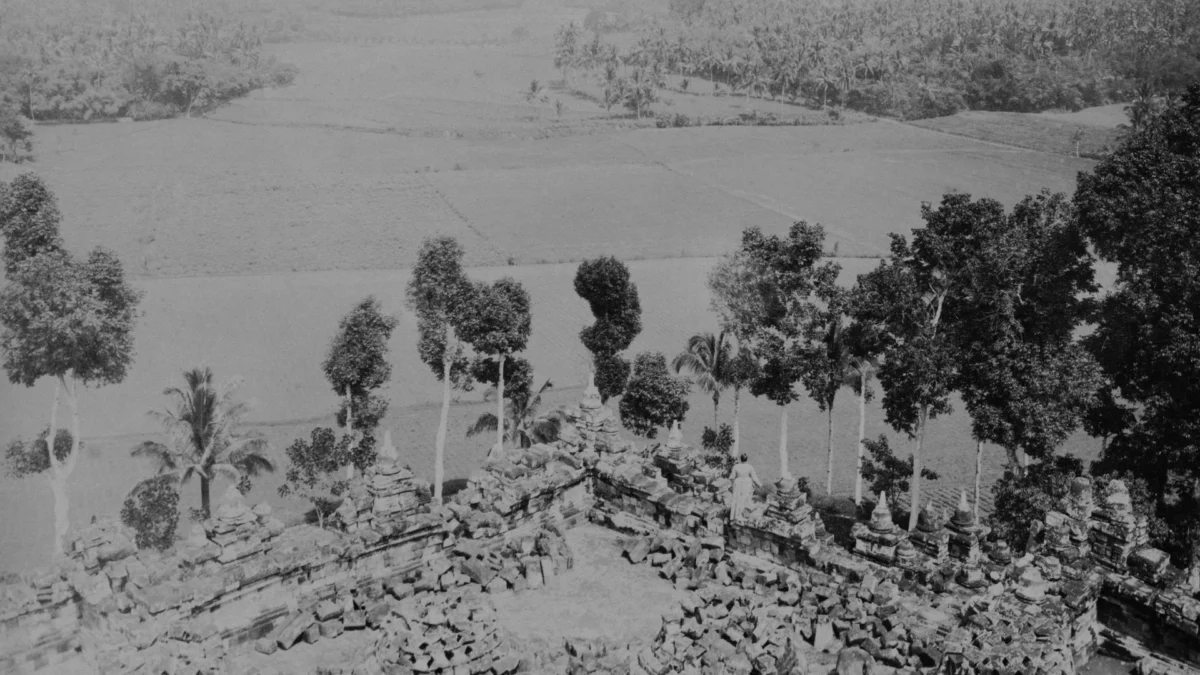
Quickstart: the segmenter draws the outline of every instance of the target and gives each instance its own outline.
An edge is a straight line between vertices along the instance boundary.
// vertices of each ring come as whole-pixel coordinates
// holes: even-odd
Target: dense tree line
[[[658,76],[667,72],[706,79],[735,93],[813,104],[843,106],[875,114],[912,118],[949,114],[965,108],[1028,112],[1055,108],[1074,109],[1181,89],[1200,73],[1200,6],[1188,0],[1014,0],[1002,3],[985,0],[859,0],[835,3],[812,0],[672,0],[670,16],[641,24],[635,44],[623,53],[574,27],[564,28],[556,48],[556,66],[595,73],[608,82],[613,65],[624,67],[623,80],[638,72]]]
[[[692,378],[671,374],[664,353],[641,352],[630,367],[620,355],[641,331],[641,304],[627,266],[611,257],[587,261],[578,269],[575,286],[597,321],[580,332],[608,397],[616,397],[623,426],[646,439],[687,415],[692,383],[712,398],[714,425],[703,435],[705,447],[737,450],[738,400],[744,390],[780,405],[780,474],[788,475],[787,411],[803,389],[828,416],[826,491],[832,492],[834,401],[843,386],[859,396],[858,477],[894,497],[908,488],[911,506],[922,507],[921,482],[936,477],[923,463],[924,438],[959,397],[972,421],[977,479],[986,448],[1001,450],[1008,461],[990,521],[1011,544],[1023,547],[1029,524],[1044,516],[1084,466],[1057,450],[1079,428],[1103,440],[1103,451],[1090,468],[1101,494],[1114,477],[1127,480],[1139,511],[1151,519],[1151,541],[1185,564],[1200,560],[1200,208],[1200,84],[1135,118],[1119,148],[1079,178],[1074,198],[1042,192],[1007,208],[993,200],[954,193],[921,208],[923,224],[906,237],[893,233],[890,255],[848,288],[838,285],[840,266],[826,257],[824,228],[800,221],[780,235],[747,228],[737,249],[720,259],[707,280],[721,332],[692,336],[672,365]],[[64,249],[55,199],[37,177],[27,174],[0,188],[0,227],[7,284],[0,295],[0,348],[8,378],[27,387],[48,376],[56,385],[47,428],[36,440],[10,442],[4,458],[11,475],[46,474],[56,496],[56,537],[61,543],[67,524],[66,482],[80,454],[78,386],[120,383],[132,361],[132,334],[140,294],[126,282],[119,260],[101,248],[79,261]],[[537,412],[549,380],[534,392],[532,364],[521,357],[532,331],[532,299],[515,279],[473,283],[462,268],[463,250],[451,237],[424,241],[406,295],[418,322],[417,352],[444,385],[437,441],[434,500],[440,500],[450,391],[469,391],[477,381],[495,384],[497,411],[480,417],[469,433],[496,430],[490,459],[502,459],[505,448],[555,440],[560,417]],[[375,393],[389,379],[388,342],[397,321],[367,297],[341,321],[323,367],[340,400],[341,436],[324,428],[289,448],[288,491],[305,495],[327,514],[347,483],[336,474],[373,457],[373,431],[387,406]],[[208,480],[227,474],[245,491],[253,475],[275,469],[258,436],[238,432],[247,405],[232,398],[237,380],[218,387],[207,368],[186,372],[187,388],[167,390],[177,405],[159,416],[168,439],[141,445],[166,475],[201,477],[201,513],[209,509]],[[886,423],[912,441],[911,459],[895,457],[886,437],[868,441],[861,431],[872,378],[879,380]],[[1101,295],[1094,278],[1097,257],[1117,266],[1116,286]],[[130,514],[149,502],[171,501],[158,482],[136,493]],[[734,390],[734,429],[718,425],[721,393]],[[70,433],[60,427],[56,411],[63,397],[73,413]],[[172,525],[163,522],[149,533],[159,540]]]
[[[53,11],[35,4],[12,3],[0,25],[0,107],[34,120],[87,120],[131,116],[142,120],[195,112],[260,88],[290,83],[296,72],[293,68],[262,54],[264,28],[209,11],[152,12],[148,11],[108,12],[86,7],[73,11]]]

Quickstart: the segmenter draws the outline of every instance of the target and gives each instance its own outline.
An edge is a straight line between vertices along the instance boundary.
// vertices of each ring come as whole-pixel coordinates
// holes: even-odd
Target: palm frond
[[[466,433],[467,438],[489,431],[494,431],[498,428],[498,423],[496,415],[492,413],[483,413],[477,419],[473,425],[469,427]]]
[[[233,481],[239,481],[242,477],[242,472],[236,467],[228,463],[215,463],[210,467],[209,476],[210,479],[218,475],[221,475]]]
[[[241,473],[252,477],[256,477],[264,473],[273,473],[276,467],[272,460],[262,455],[254,452],[249,451],[235,457],[230,456],[230,463],[234,465]]]
[[[552,443],[558,440],[561,428],[562,422],[561,414],[558,414],[536,419],[532,422],[528,431],[528,435],[537,443]]]

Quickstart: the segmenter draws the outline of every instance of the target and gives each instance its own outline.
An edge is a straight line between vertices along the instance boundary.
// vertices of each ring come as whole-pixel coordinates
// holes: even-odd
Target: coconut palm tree
[[[718,334],[704,333],[693,335],[688,341],[686,349],[674,358],[672,366],[677,373],[686,370],[692,374],[694,384],[702,391],[711,395],[714,407],[714,426],[716,426],[721,392],[729,387],[728,366],[732,353],[732,346],[725,331]]]
[[[170,387],[163,392],[174,400],[174,409],[148,413],[162,424],[166,437],[165,442],[146,441],[132,451],[134,457],[150,457],[156,461],[158,474],[173,474],[182,485],[196,475],[200,478],[201,509],[205,518],[210,516],[210,483],[218,474],[238,482],[239,489],[244,492],[249,489],[249,478],[274,470],[274,463],[264,454],[267,449],[266,439],[258,435],[238,435],[238,428],[251,408],[250,402],[234,400],[234,394],[241,384],[241,378],[234,378],[219,387],[214,383],[212,371],[207,367],[197,367],[183,373],[187,388]]]
[[[539,443],[551,443],[558,439],[560,429],[564,418],[561,411],[554,411],[547,415],[538,415],[542,394],[553,386],[551,380],[546,380],[544,384],[534,393],[509,399],[505,406],[504,441],[524,449]],[[497,431],[497,416],[491,412],[482,414],[466,432],[467,438],[481,433]],[[483,394],[485,402],[496,393],[493,387]],[[495,445],[489,453],[490,459],[496,449]]]

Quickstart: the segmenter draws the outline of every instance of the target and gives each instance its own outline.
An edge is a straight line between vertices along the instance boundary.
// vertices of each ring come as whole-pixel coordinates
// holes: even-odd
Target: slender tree
[[[855,505],[861,505],[864,474],[864,463],[866,452],[865,424],[866,416],[866,403],[874,398],[874,392],[871,383],[879,369],[882,349],[879,331],[879,326],[865,323],[860,319],[852,322],[846,327],[842,339],[846,345],[850,356],[845,384],[852,389],[858,400],[859,415],[855,486]],[[857,303],[855,295],[860,289],[856,286],[847,297],[847,311],[852,312]]]
[[[903,236],[892,234],[891,258],[882,262],[877,269],[858,278],[853,313],[858,321],[881,326],[884,361],[878,375],[884,390],[883,404],[887,422],[894,429],[916,439],[911,482],[909,530],[914,529],[919,511],[924,438],[928,419],[952,412],[949,399],[956,373],[956,357],[952,343],[940,329],[949,287],[944,268],[921,255],[926,246],[910,247]],[[934,213],[927,204],[922,209],[927,221]]]
[[[205,519],[211,517],[210,489],[212,481],[218,474],[236,482],[240,493],[245,494],[253,487],[250,479],[274,470],[274,463],[266,454],[268,446],[265,437],[254,433],[242,435],[239,430],[252,406],[251,402],[235,400],[235,395],[242,383],[241,378],[234,378],[219,387],[215,382],[212,371],[206,367],[197,367],[183,373],[186,388],[170,387],[163,392],[173,400],[173,409],[149,413],[163,426],[166,442],[146,441],[133,450],[133,457],[150,457],[156,462],[158,475],[173,475],[181,485],[197,475],[200,480],[201,510]]]
[[[340,322],[338,332],[332,340],[322,367],[327,379],[336,393],[343,398],[337,417],[337,423],[343,427],[345,435],[352,437],[352,461],[346,465],[346,479],[353,478],[355,465],[364,470],[374,459],[373,431],[387,411],[387,401],[373,393],[390,379],[391,367],[387,360],[388,342],[398,322],[398,318],[382,314],[379,302],[371,295],[357,304]],[[372,440],[363,442],[368,436]]]
[[[732,433],[733,439],[733,456],[740,456],[740,395],[743,390],[748,390],[753,382],[759,378],[761,374],[758,361],[750,350],[743,345],[739,344],[735,347],[727,370],[729,387],[733,389],[733,401],[734,407]]]
[[[813,318],[807,329],[807,339],[800,358],[801,378],[810,395],[827,416],[827,457],[826,490],[828,495],[832,495],[833,468],[833,412],[837,394],[846,383],[855,363],[847,337],[847,306],[849,293],[836,285],[836,279],[841,267],[835,263],[827,263],[818,276],[815,292],[815,305],[811,310]]]
[[[471,295],[474,289],[462,269],[463,249],[451,236],[425,239],[418,254],[418,260],[407,287],[407,305],[419,318],[419,338],[418,347],[422,361],[431,368],[443,385],[441,410],[435,448],[434,504],[442,504],[445,447],[452,388],[466,390],[471,389],[471,379],[460,335],[462,311],[472,306]]]
[[[505,386],[504,366],[506,358],[517,352],[524,350],[532,329],[529,294],[520,283],[510,277],[504,277],[490,286],[482,283],[476,283],[471,308],[464,314],[461,324],[463,339],[472,345],[477,353],[488,355],[496,361],[498,370],[497,385],[497,447],[502,449],[505,436],[504,426]]]
[[[46,438],[58,440],[58,403],[65,394],[72,416],[71,447],[66,457],[52,451],[52,443],[43,443],[47,462],[23,463],[23,467],[44,466],[55,501],[55,553],[61,553],[69,526],[68,480],[77,465],[81,444],[78,386],[102,385],[122,382],[133,359],[133,330],[142,294],[127,283],[121,263],[112,252],[97,247],[82,264],[64,250],[58,232],[59,217],[54,197],[36,175],[24,174],[8,185],[0,184],[0,232],[5,238],[4,257],[7,284],[0,292],[0,348],[10,382],[30,387],[43,377],[52,377],[55,383]]]
[[[616,258],[610,256],[584,261],[578,268],[574,282],[575,292],[587,302],[596,322],[580,332],[581,341],[592,354],[596,383],[603,401],[621,394],[629,375],[630,365],[619,353],[627,349],[641,331],[641,307],[636,285],[631,281],[628,267]]]

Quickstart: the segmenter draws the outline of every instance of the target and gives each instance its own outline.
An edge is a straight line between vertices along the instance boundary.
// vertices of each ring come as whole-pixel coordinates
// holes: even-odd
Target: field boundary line
[[[674,167],[663,161],[648,155],[642,148],[619,137],[614,137],[619,142],[631,148],[647,159],[649,164],[656,165],[671,173],[688,179],[704,187],[717,190],[731,197],[789,218],[794,222],[806,219],[793,213],[788,209],[778,204],[768,197],[725,186],[705,180],[688,171]],[[827,232],[833,233],[851,243],[884,253],[883,249],[864,242],[838,228],[825,225]],[[714,161],[707,158],[705,161]]]
[[[983,139],[966,134],[931,128],[904,121],[885,118],[878,118],[882,121],[889,123],[922,130],[927,132],[971,140],[979,143],[1013,151],[1063,157],[1074,159],[1082,159],[1069,154],[1048,151],[995,141]]]
[[[469,220],[453,203],[437,185],[424,173],[416,174],[425,185],[434,192],[442,203],[463,222],[464,225],[473,232],[492,249],[493,253],[499,258],[504,258],[503,254],[495,243]]]

